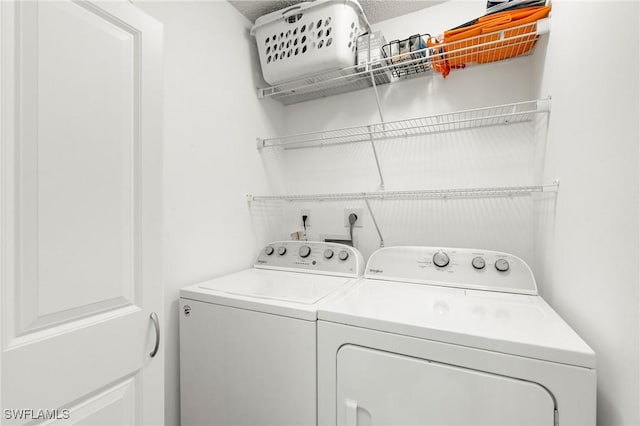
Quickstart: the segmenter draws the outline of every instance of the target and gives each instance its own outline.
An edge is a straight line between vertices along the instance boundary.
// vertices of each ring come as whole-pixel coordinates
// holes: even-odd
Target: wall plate
[[[354,228],[362,228],[363,226],[364,213],[364,209],[360,208],[344,208],[344,227],[349,228],[350,224],[349,223],[349,215],[354,212],[357,216],[357,220],[354,224]]]
[[[302,209],[300,210],[299,219],[299,225],[301,229],[304,229],[304,226],[302,218],[303,215],[307,215],[306,226],[307,229],[311,227],[311,210],[309,209]]]

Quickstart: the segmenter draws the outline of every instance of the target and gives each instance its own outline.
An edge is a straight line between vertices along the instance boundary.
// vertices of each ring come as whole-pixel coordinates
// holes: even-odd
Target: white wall
[[[553,93],[553,104],[547,146],[545,176],[560,178],[561,185],[553,220],[542,224],[542,231],[550,237],[540,243],[543,269],[538,275],[545,281],[545,297],[596,351],[598,358],[598,424],[603,425],[640,425],[638,300],[639,296],[639,141],[639,47],[638,40],[639,14],[637,2],[577,2],[555,1],[551,33],[545,58],[534,73],[540,93]]]
[[[539,183],[537,133],[547,125],[543,116],[543,121],[514,125],[380,142],[378,147],[387,190],[530,185]],[[535,238],[533,200],[529,197],[491,199],[372,202],[386,245],[409,244],[460,247],[476,247],[511,252],[533,263]],[[534,99],[538,96],[531,83],[532,57],[452,72],[449,77],[421,78],[380,87],[380,92],[385,120],[395,120]],[[287,167],[287,190],[292,193],[377,191],[379,182],[370,145],[360,144],[339,147],[290,151],[279,156]],[[365,90],[285,107],[287,134],[374,123],[379,121],[373,90]],[[374,29],[382,30],[388,40],[405,38],[411,34],[429,32],[435,35],[455,25],[482,14],[486,3],[480,1],[447,3],[374,25]],[[314,239],[324,235],[347,235],[343,220],[344,208],[364,208],[362,202],[297,204],[289,209],[288,221],[291,232],[299,227],[299,208],[311,209],[311,225],[307,235]],[[362,229],[355,229],[356,246],[368,257],[378,246],[378,239],[369,215],[365,212]]]
[[[258,84],[254,49],[248,34],[250,23],[225,1],[199,2],[176,1],[166,2],[136,2],[136,5],[164,24],[165,48],[165,245],[164,249],[166,348],[165,381],[166,385],[165,416],[167,425],[179,425],[178,289],[185,285],[250,266],[259,248],[278,233],[254,221],[244,197],[245,191],[264,193],[278,188],[278,182],[270,182],[256,151],[255,137],[259,134],[275,132],[282,118],[282,106],[258,100],[254,91]]]
[[[551,35],[542,38],[533,56],[454,72],[446,79],[435,77],[396,84],[380,89],[387,121],[467,108],[553,96],[550,120],[525,126],[451,134],[380,144],[382,167],[387,173],[387,189],[456,187],[550,182],[560,178],[561,188],[557,198],[406,202],[378,203],[374,205],[387,244],[420,244],[442,246],[477,246],[516,253],[532,265],[545,298],[594,349],[598,357],[598,425],[640,425],[638,377],[639,373],[639,203],[638,2],[600,2],[554,1]],[[286,183],[289,193],[364,191],[378,189],[371,151],[365,144],[340,148],[295,151],[283,155],[289,174]],[[286,107],[287,134],[377,122],[378,118],[372,91],[362,91]],[[448,3],[375,25],[391,40],[419,32],[436,33],[482,13],[483,1],[461,1]],[[362,207],[359,203],[324,203],[290,206],[287,218],[291,231],[298,226],[299,208],[311,208],[310,239],[325,234],[345,234],[342,209]],[[377,237],[368,216],[362,229],[356,229],[356,244],[366,256],[377,247]]]
[[[404,202],[373,204],[388,245],[412,243],[445,246],[477,246],[512,252],[532,263],[546,298],[597,352],[599,365],[599,425],[638,424],[638,369],[638,237],[639,154],[638,149],[638,6],[634,3],[554,2],[552,33],[539,44],[535,56],[454,72],[446,79],[436,77],[395,84],[381,90],[387,119],[412,117],[554,95],[547,142],[539,140],[548,122],[412,139],[403,144],[383,144],[380,148],[389,189],[523,184],[562,179],[558,198]],[[292,153],[256,153],[254,138],[374,122],[378,120],[372,92],[364,91],[286,107],[255,99],[255,60],[247,52],[249,23],[226,3],[148,2],[137,4],[166,25],[166,137],[165,146],[166,226],[167,380],[166,424],[178,423],[177,290],[185,284],[249,266],[260,244],[298,229],[298,208],[312,208],[310,238],[325,234],[346,234],[341,213],[345,207],[363,208],[362,204],[252,205],[249,211],[242,195],[246,192],[331,192],[375,190],[378,184],[370,150],[364,145],[328,150],[305,150]],[[483,12],[483,0],[453,2],[375,25],[391,39],[426,31],[436,33]],[[367,256],[377,247],[377,238],[366,212],[363,229],[356,229],[356,243]],[[593,28],[607,28],[601,38]],[[284,186],[279,171],[288,171]],[[616,258],[608,263],[602,260],[606,255]],[[284,213],[286,229],[279,228]]]

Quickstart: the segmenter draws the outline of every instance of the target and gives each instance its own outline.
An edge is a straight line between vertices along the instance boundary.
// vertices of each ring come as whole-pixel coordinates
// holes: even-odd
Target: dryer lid
[[[319,319],[341,324],[457,345],[595,369],[595,353],[540,296],[480,291],[368,279],[364,279],[340,296],[321,304],[318,314]]]

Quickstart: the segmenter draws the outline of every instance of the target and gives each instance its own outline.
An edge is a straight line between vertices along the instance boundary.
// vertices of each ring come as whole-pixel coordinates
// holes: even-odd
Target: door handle
[[[153,322],[155,329],[155,344],[154,349],[150,352],[149,356],[153,358],[157,353],[159,348],[160,338],[160,329],[158,317],[156,313],[152,312],[150,315],[150,317]]]
[[[348,399],[345,401],[346,413],[346,419],[345,426],[357,426],[357,416],[358,402],[353,400]]]

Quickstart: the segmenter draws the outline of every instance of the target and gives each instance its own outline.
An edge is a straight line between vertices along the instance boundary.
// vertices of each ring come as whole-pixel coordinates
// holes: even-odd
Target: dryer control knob
[[[508,271],[510,267],[509,262],[505,259],[498,259],[495,263],[495,268],[500,272],[504,272]]]
[[[472,259],[472,266],[476,269],[480,270],[485,268],[486,264],[486,263],[483,257],[477,256]]]
[[[274,253],[274,248],[271,246],[267,246],[266,248],[265,246],[264,252],[265,254],[270,256],[271,255]]]
[[[326,249],[323,254],[326,259],[331,259],[333,257],[334,253],[332,249]]]
[[[433,256],[433,263],[437,266],[442,268],[448,265],[450,261],[449,256],[443,251],[437,251]]]
[[[349,255],[349,253],[345,250],[341,250],[338,254],[338,256],[341,261],[345,261],[348,259]]]
[[[300,257],[305,258],[309,256],[311,252],[311,250],[309,246],[301,246],[298,253]]]
[[[285,255],[287,250],[286,247],[282,246],[280,247],[279,247],[277,251],[279,256]]]

